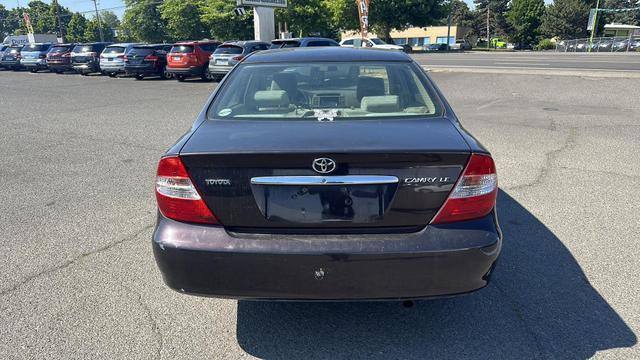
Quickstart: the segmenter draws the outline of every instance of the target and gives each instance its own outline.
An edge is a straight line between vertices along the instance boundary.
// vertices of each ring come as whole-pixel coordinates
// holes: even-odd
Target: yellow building
[[[423,28],[415,27],[401,31],[393,30],[390,35],[396,44],[401,45],[408,44],[417,49],[422,49],[423,46],[433,44],[443,44],[447,42],[447,26],[431,26]],[[469,38],[471,32],[470,28],[455,26],[451,26],[450,31],[449,45],[455,44],[456,40],[466,39],[474,45],[475,39]],[[343,32],[342,39],[358,36],[359,32]],[[370,34],[369,37],[378,37],[374,34]]]

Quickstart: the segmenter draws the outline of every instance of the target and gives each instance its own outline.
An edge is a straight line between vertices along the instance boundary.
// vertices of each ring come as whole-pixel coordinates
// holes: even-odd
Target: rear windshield
[[[93,46],[91,45],[78,45],[74,47],[72,51],[75,53],[79,53],[92,52],[93,50]]]
[[[33,45],[27,44],[29,45],[25,45],[22,49],[23,52],[28,52],[45,51],[51,46],[47,44],[31,44]]]
[[[190,53],[194,51],[194,46],[186,45],[176,45],[171,48],[170,53]]]
[[[154,48],[146,47],[133,47],[129,52],[129,54],[146,55],[153,53],[155,50]]]
[[[110,46],[104,49],[103,54],[120,54],[125,52],[125,47],[114,46]]]
[[[215,50],[214,54],[242,54],[243,50],[243,48],[239,46],[231,45],[221,45]]]
[[[209,109],[209,118],[242,120],[279,119],[321,121],[332,121],[366,119],[386,119],[436,116],[442,113],[442,108],[428,80],[420,68],[408,62],[391,62],[339,63],[319,62],[299,64],[244,64],[231,74]]]
[[[65,46],[55,46],[50,49],[49,53],[60,53],[67,52],[69,49],[69,47]]]

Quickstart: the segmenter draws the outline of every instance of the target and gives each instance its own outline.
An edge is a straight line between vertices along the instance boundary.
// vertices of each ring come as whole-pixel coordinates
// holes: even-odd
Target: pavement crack
[[[162,351],[164,344],[164,337],[161,331],[158,323],[150,307],[144,302],[143,297],[141,293],[126,285],[122,282],[116,282],[116,285],[120,287],[125,290],[130,297],[141,307],[145,314],[150,324],[151,330],[155,337],[157,346],[156,353],[154,359],[162,359]],[[112,275],[100,269],[97,270],[108,276]]]
[[[32,275],[28,276],[16,284],[4,290],[0,291],[0,297],[5,296],[15,291],[24,285],[34,280],[67,268],[90,256],[106,251],[126,242],[131,241],[145,231],[152,228],[153,224],[145,225],[145,226],[131,235],[93,250],[81,254],[56,266],[44,270]]]
[[[560,154],[568,150],[574,146],[577,133],[577,128],[569,128],[569,133],[566,137],[562,145],[558,148],[545,153],[544,157],[544,161],[542,166],[539,172],[534,180],[524,184],[518,185],[513,187],[505,188],[507,190],[520,190],[531,187],[541,184],[544,180],[549,171],[553,167],[553,163]]]
[[[532,339],[535,345],[535,352],[536,352],[532,358],[537,359],[541,359],[546,357],[543,354],[543,347],[539,338],[533,329],[532,329],[527,321],[521,305],[514,299],[510,296],[508,292],[502,289],[499,283],[495,281],[494,285],[502,295],[508,302],[512,310],[519,322],[522,322],[523,328]]]

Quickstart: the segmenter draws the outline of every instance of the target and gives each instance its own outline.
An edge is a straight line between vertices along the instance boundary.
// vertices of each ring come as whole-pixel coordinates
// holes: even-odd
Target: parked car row
[[[244,58],[253,52],[276,48],[340,46],[336,41],[327,38],[307,37],[308,38],[278,39],[269,43],[257,41],[233,41],[221,42],[213,40],[189,41],[170,44],[111,43],[105,42],[83,43],[43,43],[20,46],[1,45],[0,50],[0,68],[15,70],[25,69],[35,72],[42,70],[59,73],[72,71],[84,75],[99,73],[113,77],[123,74],[133,76],[139,80],[152,76],[164,79],[174,78],[181,82],[188,78],[196,77],[206,80],[219,80]]]
[[[558,42],[557,47],[557,51],[572,52],[588,52],[590,48],[590,52],[614,52],[637,51],[640,49],[640,38],[623,39],[621,38],[598,38],[590,42],[589,39],[565,40]]]

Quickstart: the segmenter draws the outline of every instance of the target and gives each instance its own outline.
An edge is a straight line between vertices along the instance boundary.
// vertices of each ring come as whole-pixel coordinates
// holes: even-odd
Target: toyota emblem
[[[321,174],[327,174],[333,172],[336,168],[336,162],[333,160],[329,158],[318,158],[313,161],[312,166],[313,170]]]

